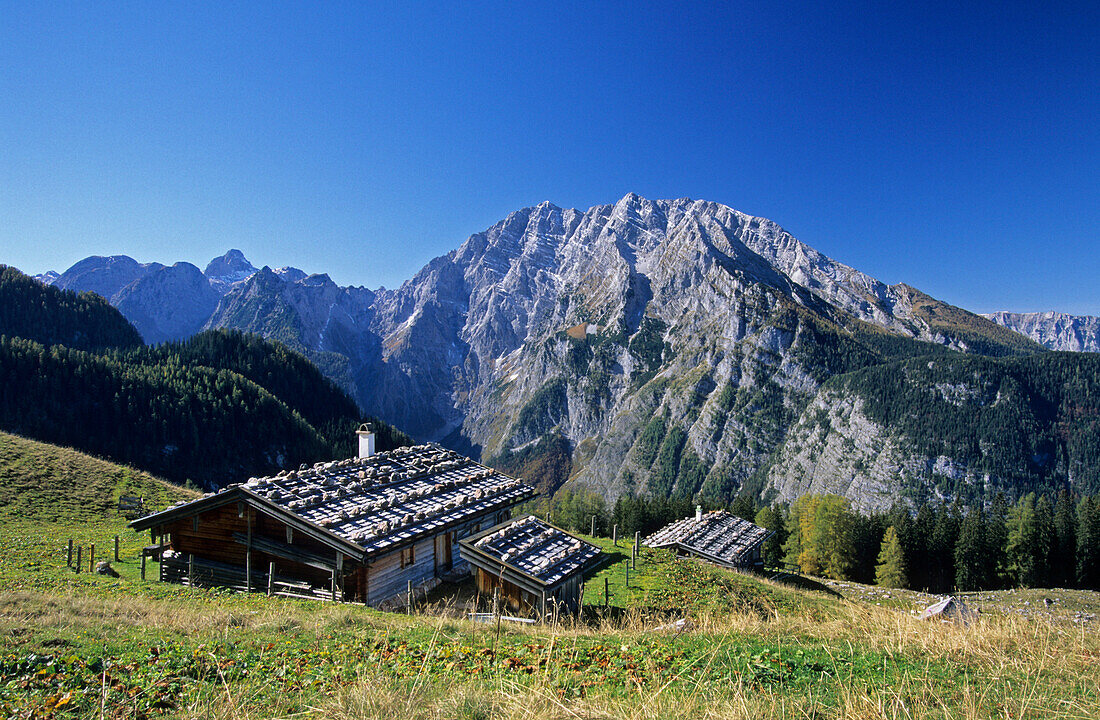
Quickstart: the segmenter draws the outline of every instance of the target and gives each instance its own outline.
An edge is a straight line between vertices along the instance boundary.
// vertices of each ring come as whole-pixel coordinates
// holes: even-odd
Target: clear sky
[[[971,311],[1056,309],[1100,315],[1100,3],[737,3],[553,2],[533,10],[524,3],[81,3],[0,1],[0,261],[32,273],[63,269],[87,255],[127,254],[141,261],[204,263],[234,246],[256,263],[327,272],[340,284],[396,287],[424,264],[516,209],[546,200],[570,208],[612,203],[631,190],[649,198],[699,197],[773,219],[809,245],[890,283],[905,282]]]

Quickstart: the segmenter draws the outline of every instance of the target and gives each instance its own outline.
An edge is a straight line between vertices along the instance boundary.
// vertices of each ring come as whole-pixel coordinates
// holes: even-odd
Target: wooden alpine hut
[[[240,590],[358,602],[384,607],[404,604],[411,593],[424,593],[446,577],[462,575],[470,570],[455,550],[458,540],[509,519],[513,507],[537,495],[534,488],[435,444],[419,445],[373,454],[373,436],[367,428],[360,428],[360,457],[318,464],[240,483],[129,523],[136,530],[150,530],[161,559],[160,574],[162,581],[229,586]]]
[[[701,507],[697,507],[696,515],[673,523],[645,538],[642,543],[649,547],[675,549],[678,554],[695,556],[716,564],[732,568],[759,568],[763,566],[762,553],[763,542],[773,533],[724,510],[703,513]]]
[[[479,592],[488,596],[499,589],[501,598],[514,611],[533,611],[543,619],[553,610],[575,613],[579,611],[585,570],[593,565],[602,551],[598,547],[582,540],[533,516],[527,516],[500,524],[459,541],[459,554],[473,567]]]

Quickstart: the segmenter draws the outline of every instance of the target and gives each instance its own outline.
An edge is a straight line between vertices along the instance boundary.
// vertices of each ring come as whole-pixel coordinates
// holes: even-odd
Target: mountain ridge
[[[544,482],[549,492],[565,481],[590,487],[612,499],[623,492],[728,498],[740,492],[783,495],[789,484],[776,468],[789,434],[830,377],[901,358],[966,353],[1008,357],[1046,352],[1039,344],[975,314],[943,303],[905,284],[889,285],[814,250],[774,223],[716,203],[685,198],[652,201],[630,193],[617,202],[580,211],[546,202],[516,211],[425,266],[397,289],[342,288],[322,274],[300,277],[263,268],[226,290],[204,328],[237,328],[276,338],[310,357],[367,410],[413,434],[504,463],[536,448],[569,461],[552,463],[559,475]],[[821,472],[843,472],[838,464]],[[540,465],[525,454],[527,467]]]

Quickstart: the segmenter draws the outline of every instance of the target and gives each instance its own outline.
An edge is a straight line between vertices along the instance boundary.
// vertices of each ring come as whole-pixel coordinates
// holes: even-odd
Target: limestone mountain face
[[[111,301],[122,288],[143,277],[164,268],[161,263],[140,263],[125,255],[104,257],[98,256],[89,257],[75,264],[55,279],[52,285],[60,289],[93,292]]]
[[[212,261],[203,277],[219,298],[202,327],[237,328],[277,339],[304,352],[330,377],[352,392],[361,407],[421,439],[434,439],[528,477],[548,491],[568,480],[613,498],[625,492],[728,499],[740,491],[786,497],[815,488],[829,487],[868,507],[885,505],[902,487],[892,479],[898,468],[926,467],[922,449],[883,430],[888,425],[860,414],[870,400],[826,386],[834,378],[916,355],[1025,355],[1043,351],[1039,345],[984,318],[935,300],[906,285],[888,285],[816,252],[769,220],[745,215],[720,204],[686,199],[653,201],[631,194],[616,203],[579,211],[545,203],[515,212],[424,268],[396,290],[339,287],[325,275],[308,275],[292,268],[256,270],[237,252]],[[807,425],[820,409],[837,431],[819,448],[808,442]],[[926,473],[922,482],[930,488],[940,481]]]
[[[223,256],[214,259],[209,262],[203,273],[211,286],[219,295],[223,295],[236,284],[244,281],[257,272],[256,268],[248,261],[240,250],[231,249]]]
[[[195,265],[180,262],[143,275],[116,292],[111,301],[131,322],[140,333],[147,344],[187,338],[199,331],[216,307],[220,296]]]
[[[981,345],[997,354],[1038,351],[1038,347],[968,312],[940,303],[905,285],[889,286],[815,252],[768,220],[748,216],[718,204],[687,200],[651,201],[630,194],[617,203],[580,212],[544,204],[515,213],[431,264],[397,291],[379,292],[374,327],[382,342],[384,365],[400,367],[432,410],[409,429],[418,434],[446,437],[451,444],[476,448],[496,462],[526,464],[552,448],[568,448],[571,481],[594,488],[612,498],[623,492],[728,497],[747,484],[759,491],[784,491],[783,477],[766,472],[789,430],[829,376],[884,361],[880,338],[898,338],[935,353]],[[402,424],[386,407],[383,416]]]
[[[1100,352],[1100,317],[1090,316],[1077,316],[1051,311],[1046,312],[1018,313],[1000,311],[984,316],[994,322],[1021,334],[1051,350],[1083,352]]]
[[[307,275],[291,267],[275,271],[265,267],[236,284],[222,297],[205,323],[204,329],[227,328],[252,332],[280,341],[310,358],[327,376],[353,395],[362,406],[369,407],[363,401],[379,381],[380,340],[370,329],[374,312],[373,305],[375,293],[364,288],[340,288],[325,274]]]

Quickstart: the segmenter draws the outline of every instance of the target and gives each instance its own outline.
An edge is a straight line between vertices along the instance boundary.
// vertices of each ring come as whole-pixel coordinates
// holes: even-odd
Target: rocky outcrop
[[[1001,311],[983,316],[996,323],[1023,335],[1051,350],[1083,352],[1100,352],[1100,317],[1092,316],[1078,316],[1052,311],[1045,312],[1019,313]]]

